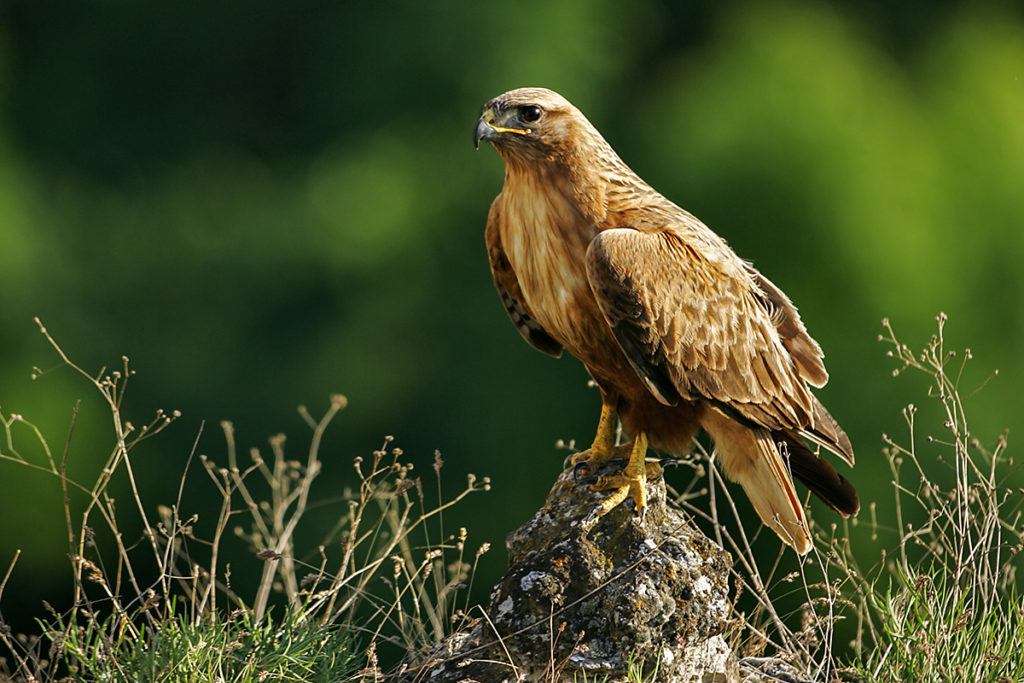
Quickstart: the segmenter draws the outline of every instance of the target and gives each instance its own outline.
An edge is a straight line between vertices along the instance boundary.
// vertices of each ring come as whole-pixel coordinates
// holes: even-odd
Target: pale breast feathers
[[[535,348],[554,357],[560,357],[563,348],[541,325],[527,307],[518,281],[502,245],[497,216],[501,209],[497,200],[492,207],[485,234],[489,260],[496,288],[507,314],[524,339]]]
[[[513,294],[521,308],[554,340],[563,345],[580,345],[595,322],[600,322],[586,276],[585,259],[586,249],[597,228],[584,218],[567,192],[568,182],[554,174],[507,174],[505,188],[493,204],[488,222],[487,237],[496,283]],[[515,284],[498,281],[503,259]]]

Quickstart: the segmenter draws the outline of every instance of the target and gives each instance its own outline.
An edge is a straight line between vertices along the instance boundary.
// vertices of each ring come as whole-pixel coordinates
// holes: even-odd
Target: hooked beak
[[[482,140],[490,140],[496,133],[495,129],[482,117],[478,121],[475,128],[473,137],[475,149],[479,149],[479,145]]]
[[[481,140],[490,140],[500,133],[513,133],[519,135],[529,135],[532,131],[526,128],[515,128],[496,125],[496,117],[493,109],[487,108],[483,113],[477,123],[474,132],[474,145],[478,149]]]

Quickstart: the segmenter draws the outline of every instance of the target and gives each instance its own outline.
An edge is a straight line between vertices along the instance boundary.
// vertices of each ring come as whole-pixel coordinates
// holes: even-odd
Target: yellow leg
[[[616,415],[614,408],[608,402],[602,401],[602,408],[596,435],[591,448],[572,455],[571,464],[575,466],[583,463],[589,471],[594,472],[609,461],[617,457],[624,457],[629,450],[630,446],[614,446]]]

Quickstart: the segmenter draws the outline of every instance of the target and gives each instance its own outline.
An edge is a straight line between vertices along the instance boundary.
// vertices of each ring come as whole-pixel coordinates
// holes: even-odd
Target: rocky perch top
[[[509,570],[491,591],[485,617],[436,645],[402,680],[408,683],[493,683],[597,681],[624,683],[631,669],[643,679],[667,683],[755,683],[771,681],[804,682],[795,669],[777,660],[738,660],[722,636],[731,607],[727,590],[731,557],[696,529],[685,514],[667,502],[664,481],[648,482],[648,511],[642,524],[628,502],[596,521],[585,521],[607,493],[596,493],[574,480],[570,470],[560,475],[541,510],[507,539]]]

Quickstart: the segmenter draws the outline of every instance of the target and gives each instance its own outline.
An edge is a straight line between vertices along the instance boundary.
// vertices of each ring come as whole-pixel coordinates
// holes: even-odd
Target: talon
[[[572,455],[568,462],[573,466],[572,475],[575,482],[587,485],[594,491],[611,491],[611,495],[603,501],[587,520],[591,527],[598,518],[606,514],[627,499],[633,499],[635,509],[642,523],[646,516],[647,501],[646,482],[662,475],[662,469],[658,464],[646,462],[647,438],[645,432],[638,433],[631,444],[614,445],[614,426],[616,418],[613,403],[603,400],[597,434],[590,448]],[[617,475],[596,476],[599,470],[611,460],[624,458],[628,457],[625,467]],[[592,473],[585,477],[579,476],[585,471]]]
[[[573,467],[572,474],[574,482],[580,482],[579,474],[590,469],[587,462],[577,462]],[[594,479],[596,480],[596,476]]]
[[[605,499],[595,512],[599,516],[605,515],[628,498],[633,500],[635,509],[643,522],[645,516],[647,504],[646,482],[648,478],[648,465],[645,460],[647,445],[646,434],[640,432],[636,437],[633,443],[629,445],[630,457],[624,469],[620,474],[598,477],[596,482],[591,486],[592,490],[605,490],[612,491],[612,495]]]
[[[673,467],[678,465],[678,460],[673,458],[667,458],[657,461],[659,462],[648,462],[645,467],[648,481],[656,481],[660,479],[664,476],[665,468],[667,466],[672,466]]]

